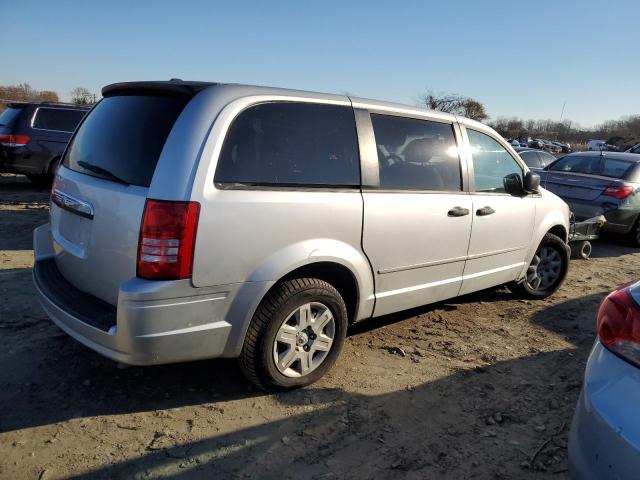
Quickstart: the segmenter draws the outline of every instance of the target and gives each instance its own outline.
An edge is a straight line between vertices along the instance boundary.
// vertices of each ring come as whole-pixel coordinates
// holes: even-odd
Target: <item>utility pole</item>
[[[562,122],[562,120],[564,113],[566,105],[566,99],[563,103],[562,109],[560,117],[560,122]]]

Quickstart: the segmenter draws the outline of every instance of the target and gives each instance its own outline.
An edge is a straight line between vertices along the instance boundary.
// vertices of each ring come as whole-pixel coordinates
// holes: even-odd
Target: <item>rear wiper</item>
[[[119,177],[107,170],[103,168],[89,163],[84,161],[78,161],[77,164],[81,167],[92,172],[109,178],[110,179],[128,186],[130,183]]]

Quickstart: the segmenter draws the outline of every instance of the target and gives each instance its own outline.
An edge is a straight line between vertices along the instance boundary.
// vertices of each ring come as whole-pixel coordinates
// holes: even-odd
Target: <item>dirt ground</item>
[[[600,300],[615,286],[638,277],[640,253],[613,239],[597,243],[590,261],[572,261],[567,281],[559,292],[546,301],[527,301],[501,287],[444,303],[359,324],[351,330],[343,352],[332,372],[310,388],[273,395],[254,390],[243,378],[234,361],[207,361],[175,365],[124,369],[70,339],[48,320],[35,300],[30,271],[32,264],[31,229],[47,220],[48,191],[34,189],[21,177],[4,176],[0,181],[0,478],[14,479],[93,478],[317,478],[399,478],[416,479],[465,478],[565,478],[567,432],[579,391],[585,362],[594,337],[594,317]]]

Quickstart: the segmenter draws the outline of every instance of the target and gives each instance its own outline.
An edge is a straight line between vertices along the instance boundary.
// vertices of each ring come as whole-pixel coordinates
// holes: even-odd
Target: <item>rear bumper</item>
[[[53,322],[69,335],[93,350],[116,361],[133,365],[146,365],[181,362],[208,358],[237,356],[240,352],[248,323],[263,294],[270,288],[273,282],[251,282],[216,287],[194,288],[189,280],[171,281],[150,281],[132,277],[120,287],[117,306],[99,305],[94,297],[79,290],[69,292],[75,287],[54,285],[56,267],[48,223],[34,230],[34,282],[40,303]]]
[[[575,215],[577,220],[580,221],[595,217],[603,214],[608,222],[603,226],[603,230],[614,233],[623,234],[629,233],[636,221],[640,212],[640,208],[621,205],[620,207],[611,209],[606,209],[600,204],[593,202],[580,202],[572,201],[569,205],[571,210]]]
[[[609,231],[614,233],[625,234],[629,233],[634,226],[640,212],[635,209],[629,209],[619,208],[621,209],[612,210],[604,214],[607,221],[603,227],[605,231]]]
[[[637,478],[640,461],[640,416],[637,412],[637,407],[640,402],[640,370],[624,361],[596,342],[588,361],[583,388],[575,411],[569,436],[569,465],[571,477],[577,479],[616,479]]]

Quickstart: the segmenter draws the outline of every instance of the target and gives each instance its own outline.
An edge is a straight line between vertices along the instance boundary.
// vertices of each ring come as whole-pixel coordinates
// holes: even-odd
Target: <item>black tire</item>
[[[568,271],[570,255],[570,248],[562,239],[548,232],[543,238],[528,269],[524,279],[518,283],[513,283],[509,285],[512,291],[521,295],[536,299],[546,298],[555,292],[563,282]],[[550,249],[556,252],[560,262],[559,270],[549,285],[540,283],[537,287],[535,281],[530,281],[530,270],[534,268],[537,256],[540,261],[539,253],[545,249]]]
[[[586,260],[590,257],[592,250],[592,246],[590,242],[585,240],[586,241],[580,241],[572,242],[571,247],[571,258],[576,259],[581,259]]]
[[[634,247],[640,247],[640,217],[639,217],[634,224],[632,228],[628,234],[628,239],[630,244]]]
[[[248,328],[239,361],[241,369],[249,381],[259,388],[269,391],[286,390],[306,386],[316,381],[328,372],[335,362],[343,346],[348,324],[348,317],[345,304],[340,294],[330,283],[314,278],[292,278],[281,282],[274,287],[261,302],[254,315]],[[322,363],[309,373],[298,377],[287,376],[279,371],[274,359],[275,341],[279,330],[295,310],[310,302],[320,303],[327,307],[333,316],[335,329],[333,335],[333,341]]]

